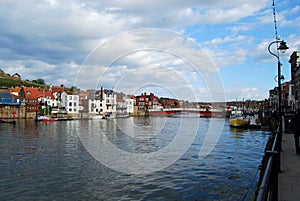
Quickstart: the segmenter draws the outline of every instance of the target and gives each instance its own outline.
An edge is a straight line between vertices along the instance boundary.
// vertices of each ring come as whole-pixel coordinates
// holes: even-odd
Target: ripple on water
[[[81,143],[77,132],[77,127],[105,132],[111,141],[124,150],[134,153],[146,153],[158,150],[170,143],[175,135],[180,124],[180,118],[155,118],[137,119],[131,118],[114,121],[103,121],[99,122],[87,121],[56,122],[52,124],[34,123],[30,121],[20,121],[16,125],[0,124],[0,200],[64,200],[196,200],[241,200],[253,186],[257,173],[257,169],[260,164],[269,133],[265,131],[239,130],[232,130],[226,121],[221,137],[211,153],[206,158],[199,160],[198,155],[209,124],[209,119],[199,119],[200,124],[196,138],[186,153],[176,162],[167,168],[150,174],[140,175],[130,175],[114,171],[102,165],[92,158]],[[150,131],[160,133],[151,134]],[[129,136],[127,132],[132,132]]]

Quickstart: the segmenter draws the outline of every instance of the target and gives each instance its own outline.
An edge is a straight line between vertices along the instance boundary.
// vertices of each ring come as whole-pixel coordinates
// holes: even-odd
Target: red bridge
[[[149,109],[149,115],[171,115],[187,113],[195,113],[200,115],[200,117],[208,118],[215,117],[225,117],[226,115],[226,114],[225,110],[220,109],[216,109],[194,108],[163,108],[161,109]]]

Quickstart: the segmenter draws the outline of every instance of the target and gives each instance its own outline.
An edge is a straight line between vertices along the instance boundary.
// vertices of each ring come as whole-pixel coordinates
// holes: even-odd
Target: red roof
[[[50,99],[54,99],[54,97],[52,93],[46,89],[35,88],[29,87],[23,87],[23,92],[25,96],[26,99],[33,99],[35,100],[42,97],[49,97]]]
[[[63,92],[64,90],[64,88],[55,86],[52,86],[51,90],[53,93],[58,92]]]

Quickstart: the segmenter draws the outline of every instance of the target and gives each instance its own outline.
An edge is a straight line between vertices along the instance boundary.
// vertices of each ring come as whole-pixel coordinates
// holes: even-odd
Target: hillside
[[[21,86],[33,87],[37,87],[44,88],[48,86],[44,84],[44,80],[40,79],[38,79],[38,81],[42,81],[42,84],[41,82],[25,80],[22,80],[20,75],[17,73],[11,76],[3,71],[4,70],[0,69],[0,87],[8,87],[8,88],[12,87]]]
[[[11,87],[22,86],[33,87],[37,87],[44,88],[48,86],[46,85],[39,84],[31,81],[13,80],[15,79],[5,78],[1,78],[0,76],[0,87],[6,87],[10,88]]]

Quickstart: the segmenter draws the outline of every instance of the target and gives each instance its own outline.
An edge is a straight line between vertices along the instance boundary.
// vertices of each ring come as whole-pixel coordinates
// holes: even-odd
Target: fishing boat
[[[230,120],[230,126],[235,127],[247,127],[249,124],[249,120],[248,118],[244,116],[242,111],[234,111],[231,113]]]

